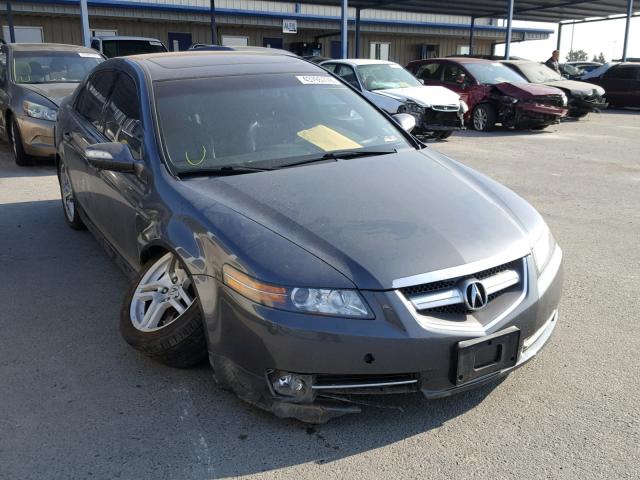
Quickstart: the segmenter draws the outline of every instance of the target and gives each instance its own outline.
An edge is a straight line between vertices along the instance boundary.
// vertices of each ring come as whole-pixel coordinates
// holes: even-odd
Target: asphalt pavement
[[[126,345],[118,331],[119,307],[128,281],[88,232],[71,231],[64,222],[54,167],[46,164],[24,168],[15,166],[7,146],[0,144],[0,480],[55,479],[199,479],[241,477],[313,479],[340,478],[492,478],[640,479],[640,111],[612,111],[537,132],[463,132],[431,146],[506,184],[540,209],[565,253],[565,286],[558,325],[551,340],[539,357],[497,384],[443,400],[427,401],[419,395],[368,398],[362,414],[340,418],[322,426],[309,426],[265,413],[216,388],[207,365],[188,370],[174,370],[153,362]]]

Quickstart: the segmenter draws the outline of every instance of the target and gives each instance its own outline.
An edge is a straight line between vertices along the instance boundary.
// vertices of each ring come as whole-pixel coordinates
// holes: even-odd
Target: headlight
[[[34,118],[47,120],[56,122],[57,118],[57,110],[44,106],[40,104],[28,101],[24,101],[23,106],[24,112],[30,117]]]
[[[460,105],[461,111],[464,115],[465,114],[468,112],[469,108],[467,104],[462,100],[460,100]]]
[[[562,94],[561,99],[562,97],[562,105],[566,107],[568,104],[568,99],[566,95]]]
[[[518,99],[514,97],[510,96],[504,96],[503,98],[506,103],[509,103],[514,104],[518,102]]]
[[[545,268],[549,262],[552,256],[556,246],[555,240],[549,229],[545,224],[541,234],[535,242],[533,246],[533,255],[538,272],[541,273]]]
[[[340,289],[331,289],[298,287],[294,288],[278,286],[261,282],[228,265],[223,266],[223,283],[241,295],[257,303],[271,307],[289,311],[345,317],[374,318],[361,295],[356,290]]]
[[[416,103],[411,101],[407,101],[405,104],[400,107],[399,112],[402,113],[418,114],[419,115],[423,114],[425,110],[425,107]],[[400,109],[404,110],[402,111],[404,112],[400,112]]]

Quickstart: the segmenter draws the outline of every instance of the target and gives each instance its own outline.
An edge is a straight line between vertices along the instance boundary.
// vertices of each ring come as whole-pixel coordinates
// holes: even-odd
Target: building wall
[[[105,30],[115,29],[121,35],[143,36],[160,39],[163,43],[168,44],[168,32],[183,33],[191,33],[193,43],[210,43],[210,28],[208,23],[203,22],[185,21],[177,22],[160,19],[148,20],[112,17],[90,16],[90,28]],[[468,42],[467,36],[444,36],[435,34],[421,35],[403,35],[380,32],[363,31],[361,35],[362,44],[360,56],[368,57],[370,42],[384,42],[390,44],[390,59],[404,65],[417,57],[419,44],[438,44],[440,56],[452,55],[458,53],[458,46],[466,46]],[[224,35],[245,36],[249,37],[249,45],[262,46],[264,38],[283,38],[284,48],[294,42],[315,42],[317,36],[331,33],[335,35],[320,38],[319,42],[323,45],[323,55],[330,56],[332,42],[340,41],[337,28],[322,30],[300,29],[297,35],[283,34],[281,24],[273,28],[250,25],[220,23],[218,29],[219,38]],[[78,18],[63,16],[20,15],[14,15],[14,24],[21,26],[38,26],[43,28],[44,42],[75,44],[82,44],[80,23]],[[479,54],[490,54],[492,40],[476,37],[475,52]],[[355,57],[355,36],[351,31],[349,41],[349,57]]]

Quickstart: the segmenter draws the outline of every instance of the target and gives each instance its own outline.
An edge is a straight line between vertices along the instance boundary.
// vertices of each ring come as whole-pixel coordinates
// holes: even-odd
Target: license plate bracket
[[[513,326],[488,336],[457,342],[457,368],[455,380],[457,386],[471,381],[514,366],[517,361],[520,342],[520,331],[517,327]]]

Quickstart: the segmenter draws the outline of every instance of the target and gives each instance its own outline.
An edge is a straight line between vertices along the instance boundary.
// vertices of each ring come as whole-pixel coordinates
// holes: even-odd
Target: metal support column
[[[505,58],[507,61],[510,57],[510,52],[512,36],[512,27],[514,7],[514,0],[509,0],[508,2],[509,6],[509,10],[507,22],[506,42],[505,47]]]
[[[476,18],[475,17],[471,17],[470,31],[469,38],[469,55],[473,55],[474,38],[475,28],[475,22]]]
[[[360,6],[356,8],[355,25],[355,58],[360,58],[360,51],[361,45],[360,30],[361,10]]]
[[[89,25],[89,20],[88,11],[87,0],[80,0],[80,6],[81,26],[83,42],[85,47],[90,47],[90,37],[91,37]]]
[[[341,11],[341,58],[344,59],[348,58],[348,0],[342,0]]]
[[[216,23],[216,11],[215,0],[210,0],[210,18],[211,38],[211,42],[213,45],[217,45],[218,41]]]
[[[558,27],[557,42],[556,50],[560,51],[561,50],[561,46],[562,32],[563,25],[562,23],[558,23]]]
[[[629,39],[630,23],[632,15],[633,9],[633,0],[628,0],[627,12],[626,21],[624,41],[622,59],[623,62],[627,60],[628,41]]]
[[[15,43],[15,31],[13,21],[12,10],[11,1],[7,0],[6,4],[7,14],[8,25],[10,37],[10,41],[11,43]]]

